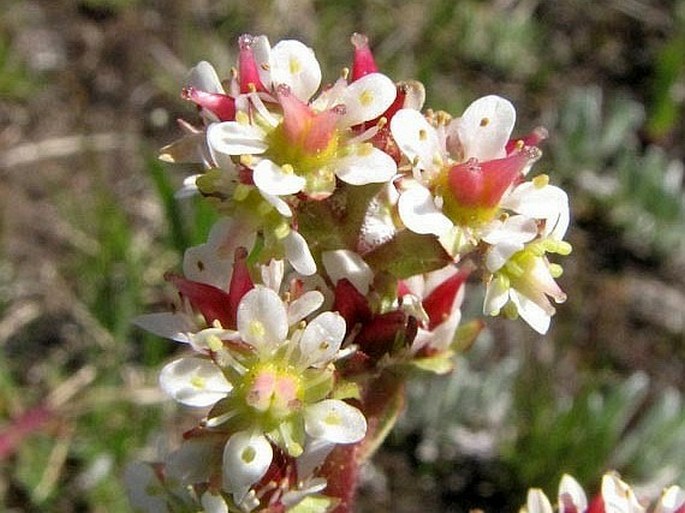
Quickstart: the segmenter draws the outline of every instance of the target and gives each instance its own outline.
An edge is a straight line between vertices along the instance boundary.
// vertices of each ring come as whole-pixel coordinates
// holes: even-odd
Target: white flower
[[[579,483],[571,475],[564,474],[561,479],[558,493],[559,513],[578,513],[585,512],[588,507],[588,502],[586,494]]]
[[[359,254],[349,250],[335,250],[322,253],[322,262],[334,286],[340,279],[347,278],[361,294],[366,295],[374,276],[373,272]]]
[[[678,486],[672,486],[664,490],[655,508],[654,513],[677,513],[685,508],[685,490],[684,490]]]
[[[201,407],[211,406],[227,395],[233,388],[217,365],[210,360],[198,357],[184,357],[167,364],[161,371],[159,379],[161,388],[177,401],[188,406]]]
[[[235,503],[241,503],[247,494],[251,486],[263,477],[271,464],[273,456],[273,448],[264,435],[254,435],[244,431],[240,431],[231,436],[225,446],[223,456],[223,488],[227,491],[233,493]]]
[[[314,197],[329,195],[335,187],[335,176],[352,185],[386,182],[396,173],[396,164],[390,156],[366,142],[363,136],[354,137],[351,127],[376,118],[388,108],[394,99],[397,90],[391,80],[375,72],[345,87],[334,99],[338,102],[323,111],[310,104],[286,83],[279,84],[274,91],[283,112],[282,116],[269,114],[256,96],[251,98],[258,114],[238,116],[237,120],[211,125],[207,132],[208,144],[217,161],[223,155],[236,157],[249,155],[248,165],[253,171],[253,181],[263,195],[286,196],[302,191]],[[328,94],[327,102],[333,99]]]
[[[555,310],[546,296],[552,297],[558,303],[565,301],[566,296],[554,280],[549,264],[545,257],[536,255],[535,252],[524,249],[513,257],[505,268],[493,276],[488,283],[483,308],[483,312],[487,315],[497,315],[510,301],[515,313],[519,315],[534,329],[541,334],[545,334],[549,328],[550,322]]]
[[[528,491],[527,500],[527,513],[553,513],[552,505],[547,497],[541,489],[534,488]]]
[[[473,245],[477,244],[481,227],[496,217],[502,197],[517,177],[523,176],[523,169],[540,156],[538,151],[520,149],[508,155],[506,149],[516,117],[514,108],[509,101],[497,96],[486,96],[475,101],[467,108],[462,117],[449,122],[445,116],[435,116],[432,123],[419,112],[411,109],[401,109],[393,116],[390,126],[394,139],[411,166],[413,176],[399,182],[401,195],[398,204],[398,212],[401,220],[408,229],[418,234],[433,234],[440,237],[448,251],[458,252],[458,248],[453,248],[450,241],[461,239],[456,232],[468,227]]]
[[[241,219],[222,217],[214,225],[210,231],[207,242],[187,249],[184,254],[183,265],[183,273],[186,278],[195,281],[212,285],[223,290],[228,290],[232,275],[236,249],[243,247],[249,251],[254,244],[256,236],[250,224]]]
[[[201,497],[201,504],[204,510],[204,513],[227,513],[229,512],[227,503],[222,496],[218,494],[216,495],[209,492],[204,492]]]
[[[515,107],[507,100],[495,95],[491,95],[480,98],[469,105],[460,118],[455,119],[448,128],[448,132],[456,134],[461,150],[462,161],[474,158],[483,161],[499,159],[506,157],[505,147],[510,138],[516,119]]]
[[[467,275],[452,264],[441,269],[412,277],[402,281],[402,288],[406,288],[409,293],[402,296],[402,307],[419,320],[419,325],[416,336],[411,347],[411,353],[415,354],[425,346],[438,351],[443,351],[447,349],[454,338],[455,333],[461,320],[461,307],[464,297],[464,290],[463,283]],[[439,300],[434,303],[433,293],[439,294]],[[443,311],[442,306],[447,303],[449,307],[447,311]],[[435,305],[439,305],[436,310]]]
[[[361,441],[366,433],[367,426],[365,417],[358,409],[340,400],[329,399],[313,404],[305,409],[305,429],[308,435],[314,438],[337,444],[349,444]]]
[[[615,474],[609,473],[603,476],[601,490],[605,513],[642,513],[647,510],[639,502],[630,486],[620,479]]]

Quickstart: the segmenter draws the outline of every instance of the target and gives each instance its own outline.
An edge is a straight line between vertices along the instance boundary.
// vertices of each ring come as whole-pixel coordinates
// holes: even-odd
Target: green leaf
[[[434,235],[420,235],[407,230],[400,232],[392,239],[364,256],[365,261],[370,265],[375,272],[387,271],[398,279],[402,279],[439,269],[452,262],[452,259],[442,246]]]
[[[307,496],[295,506],[288,509],[289,513],[323,513],[327,512],[336,499],[320,495],[314,496]]]
[[[341,400],[346,399],[356,399],[361,400],[361,395],[358,383],[350,382],[351,381],[340,380],[336,385],[334,390],[332,394],[332,398]]]
[[[442,375],[449,373],[454,369],[454,362],[452,358],[453,354],[451,351],[446,351],[434,356],[422,358],[418,358],[411,361],[412,365],[421,370],[431,372],[435,374]]]
[[[457,353],[462,353],[467,351],[470,349],[485,325],[484,321],[481,319],[474,319],[474,320],[461,324],[456,331],[450,347],[451,350]]]

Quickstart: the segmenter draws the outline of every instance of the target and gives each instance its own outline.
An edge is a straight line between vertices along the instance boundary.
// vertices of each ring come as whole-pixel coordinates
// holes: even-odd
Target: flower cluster
[[[600,493],[589,501],[584,491],[580,485],[574,478],[567,474],[562,477],[559,487],[557,505],[556,510],[560,513],[644,513],[648,511],[648,505],[644,500],[640,500],[632,488],[614,473],[608,473],[603,476]],[[654,513],[685,513],[685,490],[677,486],[671,486],[663,491],[657,502],[649,510]],[[529,489],[525,513],[551,513],[555,511],[550,501],[541,489]]]
[[[334,81],[322,87],[322,71],[312,50],[299,41],[283,40],[272,46],[265,36],[244,35],[238,40],[237,64],[226,81],[205,61],[191,69],[182,96],[198,108],[199,123],[179,122],[186,135],[161,150],[163,161],[200,163],[201,173],[188,178],[178,196],[198,193],[222,214],[205,243],[185,251],[182,274],[167,275],[180,297],[173,311],[142,316],[136,323],[152,332],[187,345],[189,352],[162,368],[160,386],[179,403],[200,410],[202,417],[164,464],[135,471],[157,483],[157,494],[142,494],[162,511],[170,504],[184,503],[179,489],[191,487],[194,506],[210,511],[347,511],[352,507],[358,467],[385,438],[403,405],[404,384],[413,371],[449,372],[454,354],[469,347],[484,324],[479,318],[462,323],[461,309],[467,281],[484,284],[483,314],[523,318],[534,330],[545,334],[564,293],[555,281],[562,269],[547,256],[568,254],[572,248],[563,239],[569,223],[568,197],[543,174],[527,179],[546,134],[541,127],[522,137],[512,137],[516,114],[510,101],[490,94],[473,102],[459,117],[424,108],[424,87],[416,81],[396,83],[378,70],[365,35],[352,35],[353,63]]]

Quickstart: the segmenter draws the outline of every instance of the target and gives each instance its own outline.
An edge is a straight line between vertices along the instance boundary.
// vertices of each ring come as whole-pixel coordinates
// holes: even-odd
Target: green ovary
[[[297,141],[290,141],[282,124],[268,134],[267,139],[268,149],[265,156],[280,166],[291,166],[294,173],[306,179],[304,191],[308,194],[329,193],[335,189],[335,177],[334,170],[331,164],[338,155],[340,137],[337,131],[332,134],[324,148],[315,150],[307,150],[306,145],[306,134]]]
[[[455,225],[463,227],[477,228],[482,226],[493,220],[499,211],[498,205],[490,208],[471,205],[463,205],[454,197],[450,191],[448,184],[448,176],[449,168],[445,166],[440,173],[431,184],[434,190],[435,196],[441,197],[443,201],[442,211]]]
[[[247,374],[242,388],[242,394],[250,416],[258,418],[260,423],[265,430],[275,429],[280,423],[301,409],[304,396],[304,390],[300,377],[292,370],[271,364],[266,365],[258,365]]]

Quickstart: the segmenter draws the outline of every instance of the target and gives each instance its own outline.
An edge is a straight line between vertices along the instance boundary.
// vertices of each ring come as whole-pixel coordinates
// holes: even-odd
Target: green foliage
[[[685,195],[682,189],[683,166],[681,161],[669,159],[664,150],[656,146],[641,149],[638,132],[644,117],[644,109],[636,102],[619,95],[606,102],[602,90],[596,86],[574,90],[561,108],[557,120],[551,154],[555,171],[580,189],[577,201],[590,200],[594,205],[594,216],[604,219],[607,224],[621,229],[626,243],[635,252],[643,256],[654,255],[676,257],[685,251],[682,235],[685,230]]]
[[[682,118],[684,103],[682,92],[677,91],[685,86],[685,44],[685,2],[679,1],[676,8],[676,15],[673,20],[675,27],[666,43],[658,51],[651,88],[651,100],[647,125],[647,129],[651,136],[657,139],[661,139],[673,131],[678,122]]]
[[[575,476],[580,482],[591,483],[609,467],[611,456],[646,394],[648,382],[644,375],[635,375],[623,382],[587,383],[574,397],[564,397],[554,391],[553,375],[546,368],[537,365],[520,381],[513,413],[518,433],[515,442],[503,449],[504,459],[526,483],[533,483],[546,489],[554,489],[564,471]]]
[[[12,47],[8,38],[0,30],[0,98],[5,99],[20,100],[24,100],[34,93],[39,83],[38,79],[30,74],[24,63],[22,63],[12,51]]]

